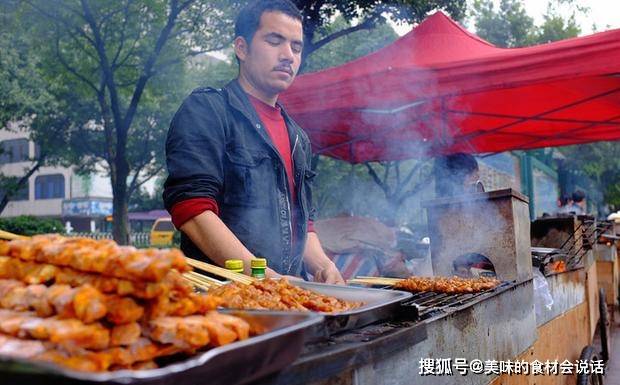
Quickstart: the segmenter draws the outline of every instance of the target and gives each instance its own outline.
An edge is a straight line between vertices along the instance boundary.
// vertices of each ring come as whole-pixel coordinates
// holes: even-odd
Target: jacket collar
[[[238,82],[238,78],[231,81],[224,87],[228,95],[228,101],[231,106],[240,112],[255,125],[261,122],[246,93]],[[280,108],[287,123],[287,126],[293,126],[297,129],[297,126],[290,117],[283,106],[278,102],[275,104]]]
[[[246,93],[242,88],[237,79],[234,79],[224,87],[228,96],[228,102],[231,107],[239,111],[251,124],[254,129],[267,144],[276,157],[278,158],[283,166],[284,163],[281,156],[277,150],[253,106]],[[300,180],[303,170],[306,154],[302,152],[299,143],[302,138],[300,133],[301,129],[287,113],[281,104],[277,102],[277,106],[281,109],[286,123],[291,149],[291,154],[293,161],[293,165],[295,172],[294,176],[297,186],[301,185]]]

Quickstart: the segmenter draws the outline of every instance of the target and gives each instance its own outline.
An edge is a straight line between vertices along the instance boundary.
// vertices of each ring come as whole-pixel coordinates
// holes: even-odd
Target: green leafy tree
[[[561,149],[561,151],[566,157],[564,164],[569,170],[579,170],[589,177],[603,194],[604,201],[609,205],[612,211],[620,210],[620,143],[616,142],[600,142],[583,145],[570,146]]]
[[[151,193],[144,188],[141,188],[132,195],[129,202],[129,211],[140,211],[163,210],[164,207],[162,199],[163,187],[165,179],[163,176],[157,178],[155,182],[155,190]]]
[[[417,23],[424,19],[430,12],[437,10],[443,10],[456,19],[460,19],[465,15],[466,5],[466,0],[387,0],[383,1],[371,0],[349,0],[337,1],[315,0],[291,0],[299,9],[303,15],[304,47],[302,54],[303,62],[316,51],[330,43],[345,36],[359,31],[370,30],[385,23],[388,16],[398,22]],[[334,19],[338,16],[342,17],[346,23],[339,25],[343,28],[334,28]],[[246,0],[232,2],[237,6],[243,6],[249,2]]]
[[[382,48],[397,39],[398,35],[394,31],[388,24],[382,24],[371,30],[364,30],[348,34],[325,45],[308,57],[304,68],[304,72],[312,72],[343,64],[368,54]],[[324,27],[324,36],[328,36],[336,31],[347,29],[351,25],[342,16],[338,16],[331,25]]]
[[[0,100],[0,126],[3,130],[14,131],[23,131],[37,119],[54,113],[59,107],[53,96],[54,86],[46,83],[41,70],[42,63],[40,56],[30,54],[29,47],[34,45],[32,29],[28,24],[20,22],[20,15],[10,11],[10,4],[0,2],[0,92],[3,96]],[[48,144],[44,151],[40,151],[28,162],[21,175],[6,175],[0,172],[0,213],[4,210],[11,198],[27,186],[28,178],[36,172],[42,166],[55,164],[59,162],[59,156],[62,150],[63,139],[57,127],[51,127],[45,135],[29,133],[30,139],[35,139]],[[8,149],[0,148],[0,155],[7,153]]]
[[[27,0],[13,3],[13,15],[33,28],[33,38],[27,54],[42,57],[46,83],[57,87],[52,94],[59,107],[55,112],[36,119],[31,128],[36,132],[49,132],[50,127],[58,127],[62,132],[58,137],[64,138],[72,150],[64,157],[81,171],[92,170],[98,164],[103,164],[109,174],[113,192],[113,234],[116,241],[123,244],[128,242],[128,227],[127,212],[129,197],[151,178],[160,174],[163,167],[163,146],[165,133],[171,117],[183,97],[192,87],[185,76],[187,58],[224,47],[230,40],[230,32],[226,27],[230,26],[236,9],[223,0],[206,1],[190,0],[122,1],[92,0],[70,1]]]
[[[543,22],[540,26],[535,25],[534,20],[526,11],[522,0],[501,0],[497,9],[495,3],[490,0],[475,0],[470,11],[470,16],[473,20],[477,35],[494,44],[501,47],[520,47],[555,41],[577,36],[581,31],[576,20],[577,14],[588,14],[589,8],[578,5],[574,0],[552,0],[547,3],[547,9],[543,17]]]
[[[470,14],[474,20],[474,24],[478,35],[496,46],[505,47],[520,47],[530,45],[535,41],[535,27],[533,18],[528,15],[521,0],[501,0],[497,10],[494,2],[490,0],[475,0]]]
[[[336,1],[314,0],[307,1],[299,0],[293,0],[304,16],[304,58],[308,57],[324,46],[335,40],[354,32],[373,29],[377,26],[385,23],[388,15],[394,20],[401,22],[416,23],[420,22],[431,12],[437,10],[444,10],[456,19],[461,19],[465,14],[466,4],[465,0],[394,0],[381,1],[373,0],[354,0]],[[348,23],[341,28],[333,28],[333,20],[339,14]]]

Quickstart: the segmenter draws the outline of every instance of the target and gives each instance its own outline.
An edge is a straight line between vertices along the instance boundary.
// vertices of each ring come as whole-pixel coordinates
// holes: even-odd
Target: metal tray
[[[199,383],[209,385],[228,385],[248,383],[269,374],[280,370],[292,363],[300,354],[309,330],[323,320],[323,316],[315,313],[299,313],[247,310],[249,311],[227,311],[227,313],[239,316],[247,320],[254,327],[263,328],[266,332],[258,336],[213,349],[180,362],[156,369],[135,371],[127,370],[113,372],[89,373],[74,371],[47,364],[0,357],[0,376],[2,384],[18,384],[39,385],[60,384],[64,385],[83,384],[99,385],[106,384],[192,385]]]
[[[378,321],[390,319],[399,314],[400,304],[412,296],[409,292],[394,290],[377,289],[351,286],[333,285],[302,281],[291,280],[290,283],[299,287],[322,294],[348,301],[361,302],[365,304],[358,308],[347,311],[330,314],[324,314],[323,329],[319,328],[315,328],[315,335],[312,337],[318,337],[322,334],[325,335],[331,335],[343,331],[355,329]]]

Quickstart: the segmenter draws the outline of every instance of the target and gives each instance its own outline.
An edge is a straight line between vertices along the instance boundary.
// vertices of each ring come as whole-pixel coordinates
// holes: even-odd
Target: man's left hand
[[[315,281],[330,284],[335,284],[344,285],[345,281],[339,271],[336,267],[334,263],[329,263],[326,267],[319,270],[315,273],[314,278]]]

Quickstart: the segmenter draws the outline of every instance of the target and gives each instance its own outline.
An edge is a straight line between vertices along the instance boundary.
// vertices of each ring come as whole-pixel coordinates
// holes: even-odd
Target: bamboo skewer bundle
[[[187,273],[183,274],[183,278],[187,281],[195,288],[207,291],[211,289],[211,285],[205,282],[198,279]]]
[[[8,240],[21,239],[27,239],[28,237],[12,233],[7,231],[1,230],[0,231],[0,239]]]
[[[215,279],[193,271],[183,274],[184,278],[196,287],[207,291],[212,288],[217,287],[224,285],[224,282]]]
[[[229,270],[207,263],[189,258],[186,258],[188,264],[193,267],[200,270],[207,272],[232,281],[244,284],[250,284],[254,282],[255,278],[250,277],[243,274],[233,272]]]

